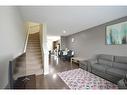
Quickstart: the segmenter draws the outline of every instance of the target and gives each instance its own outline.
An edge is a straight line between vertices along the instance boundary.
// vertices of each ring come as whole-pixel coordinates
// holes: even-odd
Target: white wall
[[[8,83],[8,70],[9,60],[13,58],[15,56],[22,52],[23,52],[25,42],[26,34],[24,26],[25,26],[23,20],[19,11],[17,7],[0,7],[0,88],[4,88]]]
[[[49,63],[48,56],[49,54],[47,44],[47,25],[46,24],[42,24],[42,31],[40,31],[40,41],[41,39],[40,43],[41,41],[42,54],[44,67],[44,73],[45,75],[49,73]]]
[[[47,39],[48,51],[53,49],[53,41],[55,41],[60,40],[60,36],[47,36]]]

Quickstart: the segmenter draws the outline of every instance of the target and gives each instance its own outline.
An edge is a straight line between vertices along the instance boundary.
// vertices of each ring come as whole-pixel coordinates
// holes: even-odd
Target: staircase
[[[26,51],[26,75],[30,75],[34,74],[39,75],[43,74],[43,68],[42,70],[43,66],[42,61],[42,56],[40,44],[40,36],[38,31],[37,33],[31,34],[29,34],[27,46]]]
[[[28,88],[32,88],[36,88],[36,75],[42,75],[43,73],[43,64],[41,47],[40,38],[40,32],[37,31],[40,31],[35,29],[34,32],[30,32],[33,31],[33,27],[31,31],[31,28],[29,28],[28,33],[26,38],[25,47],[23,53],[22,53],[16,57],[14,57],[11,61],[10,59],[9,66],[9,76],[10,88],[14,88],[14,87],[18,88],[22,88],[23,87],[24,89],[24,84],[25,84],[25,88],[27,88],[26,86],[28,86]],[[17,85],[19,86],[16,86]]]
[[[39,75],[43,74],[43,69],[42,58],[42,54],[40,44],[40,38],[39,40],[40,36],[38,31],[37,33],[31,34],[29,34],[27,46],[26,51],[26,53],[22,54],[23,55],[16,57],[18,58],[15,58],[13,62],[15,62],[16,66],[14,67],[16,67],[14,71],[15,73],[14,78],[15,80],[20,77],[25,76],[31,75],[36,74],[34,75]]]

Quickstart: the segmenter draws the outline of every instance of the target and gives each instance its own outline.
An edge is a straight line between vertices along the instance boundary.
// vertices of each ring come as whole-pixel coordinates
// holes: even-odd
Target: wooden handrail
[[[24,52],[22,53],[10,60],[11,61],[12,61],[20,57],[26,53],[27,52]]]
[[[28,27],[26,39],[24,47],[24,51],[23,51],[25,54],[26,50],[28,41],[29,33],[29,29],[31,28]]]
[[[28,42],[29,32],[30,28],[38,27],[40,25],[36,25],[34,26],[28,27],[28,28],[27,32],[26,30],[27,34],[24,47],[23,52],[13,58],[11,58],[13,59],[9,61],[11,61],[21,56],[26,53],[27,44]]]
[[[26,30],[27,33],[25,42],[23,52],[16,56],[11,59],[10,61],[14,61],[13,60],[18,58],[24,54],[26,53],[27,43],[28,43],[29,31],[29,26],[27,32]]]

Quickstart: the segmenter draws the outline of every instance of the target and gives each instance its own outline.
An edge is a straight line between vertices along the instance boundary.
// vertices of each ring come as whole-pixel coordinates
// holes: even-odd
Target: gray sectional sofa
[[[127,57],[121,56],[108,55],[104,54],[99,54],[94,57],[94,58],[87,60],[88,64],[87,62],[87,69],[88,71],[97,75],[114,83],[118,83],[118,81],[124,78],[125,78],[125,77],[127,73]],[[84,63],[79,63],[82,64]]]

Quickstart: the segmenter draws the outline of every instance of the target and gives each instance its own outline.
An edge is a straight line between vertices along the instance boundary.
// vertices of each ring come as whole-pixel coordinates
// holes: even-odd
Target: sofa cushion
[[[100,59],[99,57],[98,61],[99,63],[104,65],[112,67],[112,63],[114,62],[108,60]]]
[[[125,76],[127,72],[127,71],[122,70],[120,69],[114,68],[110,68],[106,70],[106,73],[111,75],[114,76],[122,78],[125,77]]]
[[[106,69],[111,68],[108,66],[97,63],[96,63],[92,65],[92,69],[103,72],[105,73]]]
[[[127,63],[121,63],[113,62],[113,67],[115,68],[124,69],[122,70],[127,70]]]
[[[98,59],[106,59],[104,60],[114,61],[114,56],[112,55],[100,54],[98,55]]]
[[[122,63],[126,63],[127,65],[127,57],[123,56],[115,56],[115,62]]]

